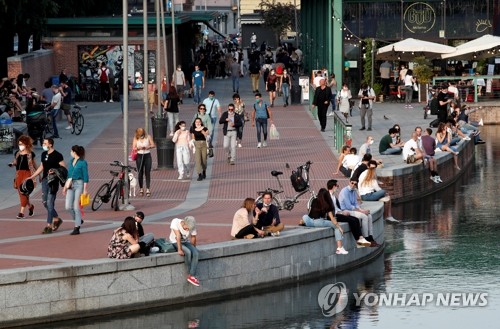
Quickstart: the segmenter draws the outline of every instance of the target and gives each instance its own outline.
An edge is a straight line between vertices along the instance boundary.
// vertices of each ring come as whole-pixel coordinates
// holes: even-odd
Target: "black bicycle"
[[[78,104],[74,104],[71,113],[71,122],[72,120],[71,129],[71,133],[77,135],[78,135],[82,132],[84,125],[84,118],[82,112],[81,114],[81,109],[83,108],[87,108],[87,106],[82,106]]]
[[[133,170],[137,171],[135,167],[128,166],[119,161],[115,161],[109,165],[114,166],[122,167],[120,171],[110,171],[112,177],[110,181],[102,185],[98,190],[93,200],[92,205],[92,210],[96,211],[100,208],[103,203],[107,203],[111,201],[111,208],[118,212],[119,209],[119,200],[121,200],[121,204],[124,204],[125,197],[125,193],[124,189],[125,179],[127,179],[127,184],[131,183],[130,182],[127,174]],[[119,179],[115,182],[116,177]]]

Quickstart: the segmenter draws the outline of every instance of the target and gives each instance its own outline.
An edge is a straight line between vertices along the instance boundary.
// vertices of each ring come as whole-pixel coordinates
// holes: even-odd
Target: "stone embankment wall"
[[[281,236],[250,240],[236,240],[200,246],[200,260],[197,276],[201,283],[200,287],[193,286],[186,281],[186,270],[183,258],[176,253],[160,254],[128,260],[99,259],[66,265],[55,265],[26,269],[0,270],[0,327],[23,325],[86,317],[164,305],[180,304],[192,301],[213,298],[221,298],[230,294],[245,293],[301,280],[326,273],[351,270],[382,253],[384,248],[358,248],[346,223],[341,223],[344,230],[344,247],[349,251],[349,255],[335,255],[336,246],[333,229],[327,228],[311,228],[299,227],[283,231]],[[374,220],[374,237],[381,244],[384,240],[383,206],[381,202],[365,202],[364,207],[371,210]]]

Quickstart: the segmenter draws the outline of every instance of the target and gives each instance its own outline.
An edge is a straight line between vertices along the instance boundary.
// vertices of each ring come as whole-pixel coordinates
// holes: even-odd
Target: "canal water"
[[[403,221],[400,225],[386,225],[385,235],[387,244],[385,253],[370,263],[351,272],[325,276],[316,280],[286,287],[277,287],[265,293],[247,295],[177,308],[168,307],[102,318],[68,322],[50,326],[50,328],[246,328],[452,328],[500,328],[500,204],[500,127],[483,127],[482,134],[487,143],[477,147],[475,160],[459,181],[445,190],[417,201],[395,206],[393,213]]]

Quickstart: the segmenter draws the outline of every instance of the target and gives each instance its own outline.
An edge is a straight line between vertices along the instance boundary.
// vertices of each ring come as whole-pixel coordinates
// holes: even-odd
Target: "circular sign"
[[[436,16],[434,8],[428,4],[421,2],[417,2],[407,7],[404,13],[404,24],[407,30],[413,33],[426,33],[430,31],[434,26],[436,21]]]

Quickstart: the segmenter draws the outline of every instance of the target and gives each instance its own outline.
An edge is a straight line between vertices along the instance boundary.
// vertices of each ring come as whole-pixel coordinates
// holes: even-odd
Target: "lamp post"
[[[148,22],[147,1],[143,1],[143,81],[142,79],[143,85],[143,92],[144,114],[144,127],[146,132],[148,132],[149,123],[148,108],[148,82],[149,78],[148,76],[149,72],[148,57]],[[124,50],[127,52],[129,50]]]
[[[174,5],[175,0],[172,0],[171,14],[172,34],[172,52],[173,68],[173,72],[175,72],[177,66],[176,61],[176,39],[175,20],[175,3]],[[175,86],[175,81],[174,84]]]

